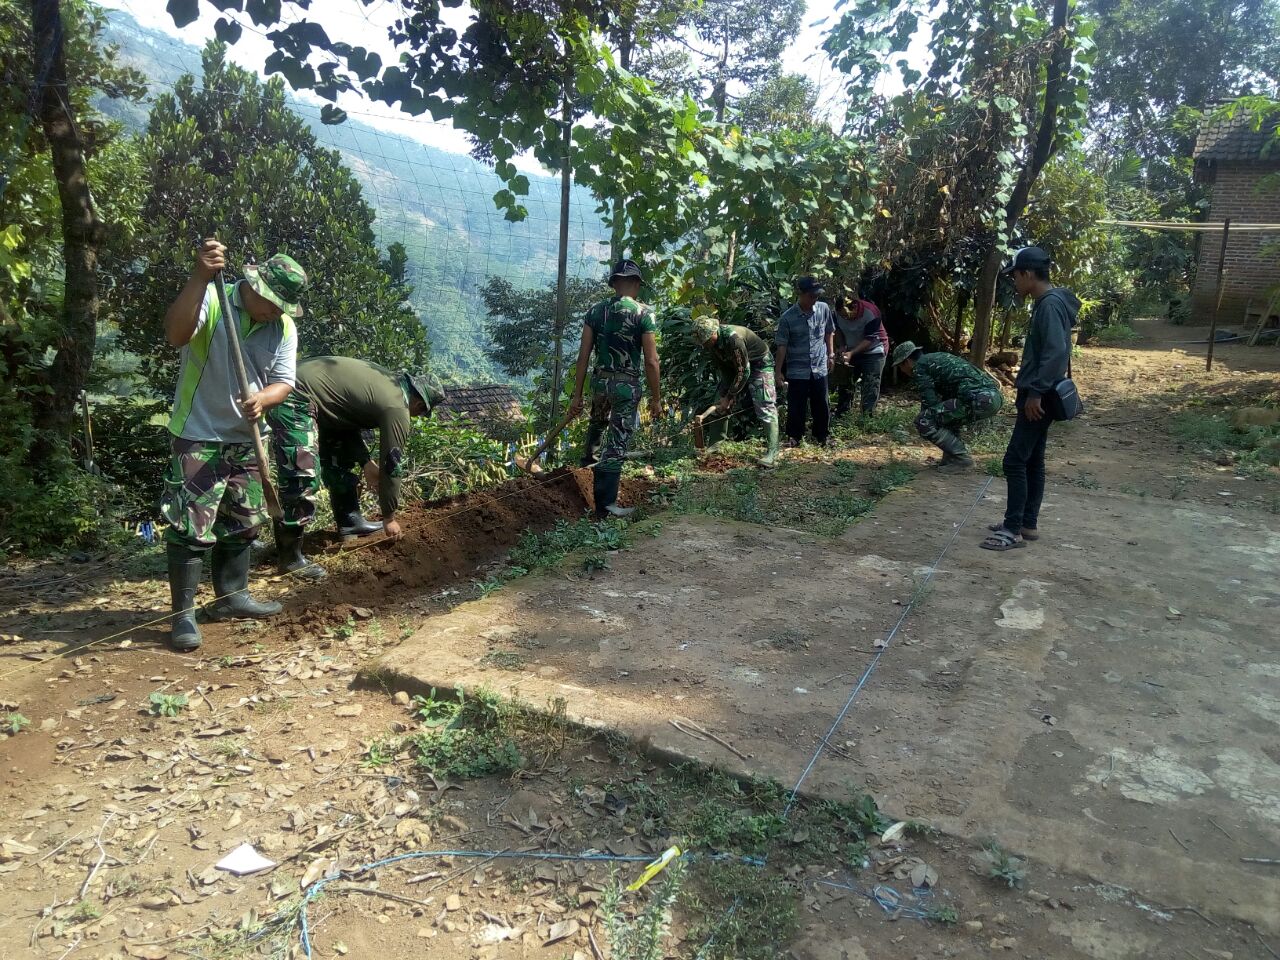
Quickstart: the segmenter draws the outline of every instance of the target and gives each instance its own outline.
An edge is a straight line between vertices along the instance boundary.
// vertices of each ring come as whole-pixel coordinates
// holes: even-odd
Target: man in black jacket
[[[1067,376],[1072,345],[1071,336],[1081,304],[1073,292],[1049,283],[1051,258],[1040,247],[1023,247],[1003,273],[1010,276],[1019,296],[1035,301],[1030,326],[1025,342],[1019,372],[1015,381],[1017,419],[1003,461],[1008,490],[1004,522],[992,526],[990,535],[981,544],[986,549],[1002,551],[1024,546],[1026,541],[1038,539],[1038,517],[1045,486],[1045,453],[1048,431],[1054,416],[1057,383]]]

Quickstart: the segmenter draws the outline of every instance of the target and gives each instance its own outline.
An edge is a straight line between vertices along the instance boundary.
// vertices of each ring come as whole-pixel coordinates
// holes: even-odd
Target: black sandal
[[[1020,529],[1020,535],[1024,541],[1032,542],[1039,539],[1038,528],[1024,528]],[[988,529],[993,532],[1004,529],[1008,529],[1001,523],[989,525]]]
[[[1013,533],[1002,525],[993,531],[980,545],[983,549],[1002,552],[1027,546],[1024,540],[1019,534]]]

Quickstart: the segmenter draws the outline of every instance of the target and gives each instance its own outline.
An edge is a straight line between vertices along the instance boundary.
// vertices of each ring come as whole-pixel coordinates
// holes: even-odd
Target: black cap
[[[1048,269],[1052,263],[1050,256],[1042,248],[1035,246],[1027,246],[1018,250],[1001,272],[1008,275],[1016,270]]]
[[[812,276],[803,276],[798,279],[795,284],[796,292],[820,294],[823,292],[823,285],[818,279]]]
[[[609,279],[610,285],[615,279],[622,278],[634,278],[638,280],[644,280],[639,267],[633,260],[627,259],[621,259],[615,265]]]

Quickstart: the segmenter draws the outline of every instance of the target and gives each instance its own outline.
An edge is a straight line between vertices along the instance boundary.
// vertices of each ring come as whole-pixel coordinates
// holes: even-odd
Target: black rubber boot
[[[964,468],[973,466],[974,462],[964,443],[957,434],[950,430],[943,428],[939,428],[931,439],[939,446],[943,453],[939,466],[946,467]]]
[[[360,512],[357,490],[338,491],[330,489],[330,498],[338,533],[342,538],[356,538],[369,536],[383,531],[383,523],[366,520]]]
[[[598,521],[613,518],[628,518],[635,512],[634,508],[622,508],[617,506],[617,500],[621,479],[621,472],[602,472],[598,470],[594,472],[593,491],[595,506],[595,516]]]
[[[209,620],[256,619],[264,618],[280,613],[283,607],[275,601],[259,602],[248,594],[248,585],[250,562],[250,543],[246,541],[216,543],[212,552],[212,575],[216,598],[214,602],[204,609]]]
[[[195,620],[197,592],[202,579],[204,550],[194,550],[184,545],[170,542],[166,546],[168,573],[171,595],[171,609],[173,613],[169,646],[176,651],[187,652],[197,649],[201,645],[202,637]]]
[[[300,579],[311,582],[320,582],[326,579],[327,573],[324,568],[305,557],[303,552],[304,528],[286,525],[276,520],[273,527],[277,550],[277,568],[280,573],[289,573]]]

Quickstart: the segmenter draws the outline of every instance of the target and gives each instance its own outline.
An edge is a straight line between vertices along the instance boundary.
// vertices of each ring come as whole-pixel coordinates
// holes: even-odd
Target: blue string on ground
[[[885,638],[884,642],[854,686],[827,733],[819,739],[817,748],[790,792],[781,817],[786,820],[797,802],[800,789],[816,765],[881,660],[914,607],[927,589],[935,573],[991,484],[993,477],[987,477],[962,519],[955,525],[952,533],[931,566],[927,575],[914,592]],[[695,960],[703,960],[720,932],[736,913],[741,904],[741,897],[736,897],[725,917],[716,927],[709,938],[695,956]],[[767,865],[767,856],[760,861],[761,866]],[[922,913],[919,918],[923,919],[928,916]]]

